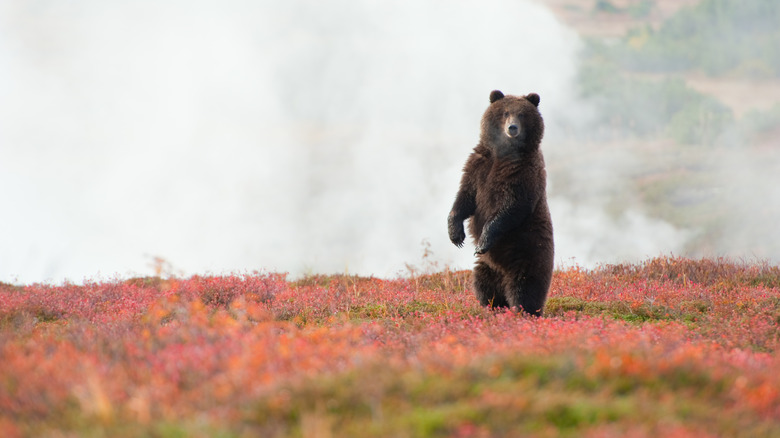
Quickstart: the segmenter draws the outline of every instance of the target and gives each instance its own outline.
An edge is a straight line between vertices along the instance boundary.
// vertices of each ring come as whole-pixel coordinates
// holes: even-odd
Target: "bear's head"
[[[495,90],[490,93],[490,105],[484,113],[482,121],[482,137],[496,148],[496,152],[502,155],[512,152],[519,152],[536,150],[539,146],[544,133],[544,125],[542,117],[538,109],[540,98],[538,94],[533,93],[523,96],[504,95],[501,91]]]

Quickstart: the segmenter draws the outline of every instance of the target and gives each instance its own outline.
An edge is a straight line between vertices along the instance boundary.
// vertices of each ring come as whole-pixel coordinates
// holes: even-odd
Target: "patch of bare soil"
[[[684,77],[688,86],[702,93],[713,96],[734,111],[735,117],[740,118],[751,110],[768,110],[780,103],[780,80],[764,79],[759,80],[744,78],[716,78],[695,74]]]
[[[591,0],[535,0],[538,2],[547,5],[559,18],[563,22],[577,31],[580,35],[598,37],[621,37],[630,29],[639,25],[649,24],[655,27],[683,7],[695,5],[701,0],[656,0],[648,11],[644,12],[641,11],[643,0],[611,0],[607,1]]]

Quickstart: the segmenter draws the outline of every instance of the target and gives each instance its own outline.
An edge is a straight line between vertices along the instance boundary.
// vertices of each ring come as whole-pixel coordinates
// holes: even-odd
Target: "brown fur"
[[[497,90],[490,93],[491,104],[483,115],[480,141],[466,162],[459,190],[448,220],[450,238],[458,247],[462,246],[465,236],[463,221],[470,217],[469,230],[476,244],[477,263],[474,269],[474,287],[477,297],[482,304],[497,307],[516,307],[534,315],[541,315],[549,289],[553,269],[554,251],[552,224],[546,198],[546,170],[540,146],[544,131],[544,122],[538,110],[539,96],[533,93],[526,96],[505,96]]]

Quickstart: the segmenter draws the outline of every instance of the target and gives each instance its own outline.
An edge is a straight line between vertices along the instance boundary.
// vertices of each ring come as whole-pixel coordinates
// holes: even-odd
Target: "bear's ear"
[[[525,98],[537,107],[539,107],[538,106],[540,102],[540,96],[535,93],[531,93],[527,95],[526,94]]]
[[[494,90],[490,92],[489,100],[490,98],[490,103],[494,103],[494,102],[503,98],[504,98],[504,94],[500,91],[498,90]]]

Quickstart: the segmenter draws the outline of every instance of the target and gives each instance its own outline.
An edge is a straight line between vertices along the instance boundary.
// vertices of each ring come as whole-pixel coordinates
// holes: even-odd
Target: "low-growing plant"
[[[102,436],[208,435],[213,436],[301,436],[315,433],[333,436],[515,436],[522,435],[579,436],[614,434],[709,436],[737,435],[773,436],[780,433],[780,378],[777,352],[780,341],[780,290],[776,266],[719,259],[692,260],[669,255],[634,264],[606,265],[590,270],[575,266],[555,271],[545,316],[538,318],[506,310],[495,311],[478,306],[468,283],[469,273],[447,271],[393,279],[339,276],[293,281],[279,274],[129,280],[87,284],[0,286],[0,432],[5,436],[87,435]]]

